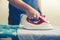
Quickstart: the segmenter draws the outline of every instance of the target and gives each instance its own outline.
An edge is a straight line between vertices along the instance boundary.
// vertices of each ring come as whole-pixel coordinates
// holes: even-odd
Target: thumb
[[[48,21],[44,18],[45,17],[40,16],[39,17],[47,23],[51,23]]]

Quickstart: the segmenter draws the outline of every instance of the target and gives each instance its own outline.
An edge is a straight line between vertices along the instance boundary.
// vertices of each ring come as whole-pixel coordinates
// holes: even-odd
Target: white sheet
[[[55,26],[53,30],[32,30],[22,29],[18,29],[17,34],[18,32],[18,36],[20,40],[44,40],[42,39],[48,40],[52,39],[55,40],[60,40],[59,37],[60,39],[60,27],[57,26],[56,28]],[[46,38],[47,38],[48,39],[46,39]]]

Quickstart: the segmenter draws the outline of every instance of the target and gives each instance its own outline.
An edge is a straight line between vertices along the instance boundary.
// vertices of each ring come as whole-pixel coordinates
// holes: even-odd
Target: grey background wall
[[[54,25],[60,25],[60,17],[59,19],[60,15],[60,0],[41,0],[41,7],[42,13],[46,15],[48,20]],[[8,1],[6,0],[0,0],[0,24],[7,24],[8,22],[8,14],[9,16],[8,11],[9,11],[8,8]]]

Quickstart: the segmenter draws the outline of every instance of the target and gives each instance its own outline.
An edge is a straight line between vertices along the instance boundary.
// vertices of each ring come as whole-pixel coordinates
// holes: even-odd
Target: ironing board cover
[[[0,38],[12,37],[16,37],[17,35],[17,33],[18,25],[13,26],[15,25],[8,25],[10,26],[4,25],[0,25]]]

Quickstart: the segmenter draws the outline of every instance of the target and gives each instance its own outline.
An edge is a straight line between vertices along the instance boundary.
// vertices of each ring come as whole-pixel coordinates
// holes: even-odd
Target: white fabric
[[[20,40],[60,40],[60,27],[56,26],[55,28],[55,25],[53,30],[31,30],[23,29],[19,29],[17,30],[18,36]]]

